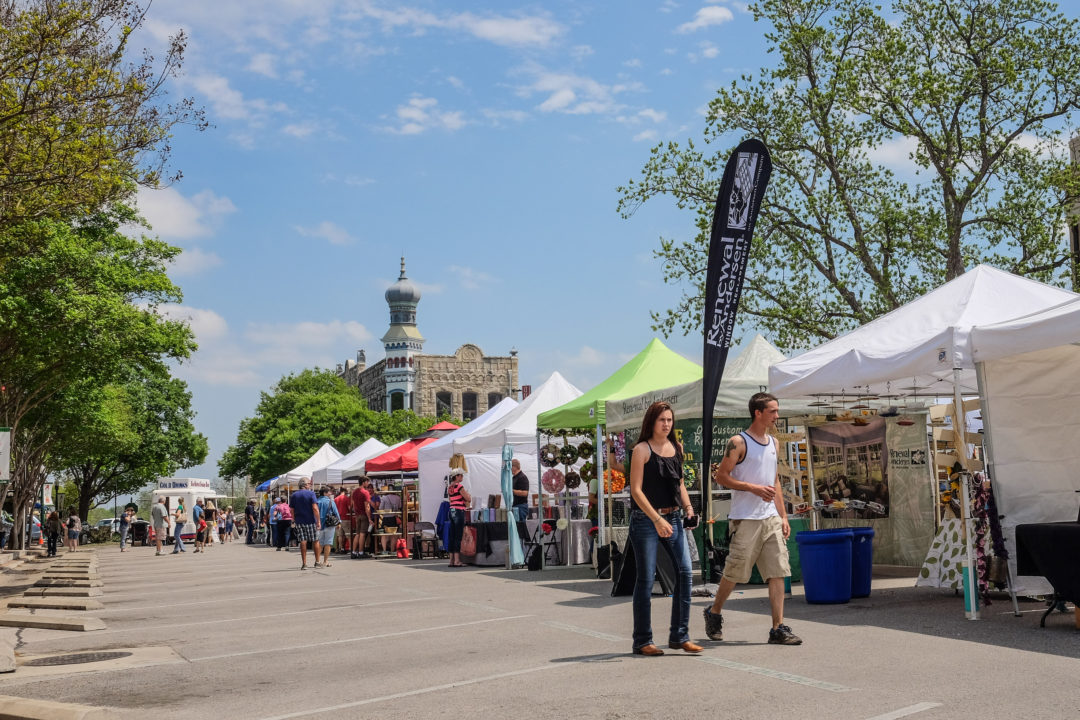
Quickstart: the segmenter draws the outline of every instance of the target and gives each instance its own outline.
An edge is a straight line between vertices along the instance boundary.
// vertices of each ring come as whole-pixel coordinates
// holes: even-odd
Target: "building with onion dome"
[[[420,290],[407,278],[403,256],[399,278],[384,294],[390,313],[390,326],[381,339],[385,354],[383,359],[368,368],[364,349],[358,350],[355,361],[351,359],[338,366],[338,373],[351,386],[357,387],[371,409],[388,411],[410,409],[423,416],[449,415],[458,420],[472,420],[506,397],[518,397],[518,361],[514,350],[507,356],[485,356],[479,347],[468,343],[461,345],[453,355],[433,355],[423,353],[424,339],[417,327],[417,307],[421,298]]]

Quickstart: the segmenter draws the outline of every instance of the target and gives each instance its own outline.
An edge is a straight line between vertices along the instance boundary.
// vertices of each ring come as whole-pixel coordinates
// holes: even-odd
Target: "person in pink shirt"
[[[277,498],[277,503],[272,507],[271,511],[277,519],[276,525],[277,535],[275,543],[277,552],[288,545],[289,535],[293,521],[293,513],[291,507],[281,498]]]

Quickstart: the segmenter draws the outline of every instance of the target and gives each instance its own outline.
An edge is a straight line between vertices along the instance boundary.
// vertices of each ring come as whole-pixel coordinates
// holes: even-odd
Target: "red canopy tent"
[[[392,472],[397,473],[416,472],[418,468],[418,450],[422,447],[436,441],[441,436],[459,427],[444,421],[433,426],[421,435],[407,442],[365,462],[365,474]]]

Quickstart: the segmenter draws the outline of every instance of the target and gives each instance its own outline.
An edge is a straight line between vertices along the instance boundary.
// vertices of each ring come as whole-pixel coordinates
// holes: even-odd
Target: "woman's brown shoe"
[[[681,649],[688,653],[701,653],[704,648],[690,641],[686,641],[681,643],[669,642],[669,648],[674,649]]]
[[[664,651],[660,649],[654,644],[650,644],[642,647],[633,649],[633,653],[635,654],[647,656],[660,656],[664,655]]]

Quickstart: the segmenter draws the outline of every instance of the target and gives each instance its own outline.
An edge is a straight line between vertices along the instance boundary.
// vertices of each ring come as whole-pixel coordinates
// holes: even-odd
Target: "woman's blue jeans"
[[[635,557],[636,577],[633,595],[633,648],[637,649],[653,643],[651,623],[651,598],[655,575],[657,551],[670,552],[677,575],[675,587],[672,598],[669,642],[681,643],[689,640],[688,627],[691,602],[692,571],[689,551],[686,544],[681,511],[663,516],[672,527],[673,533],[669,538],[660,538],[653,523],[643,511],[635,509],[630,514],[629,533]]]

